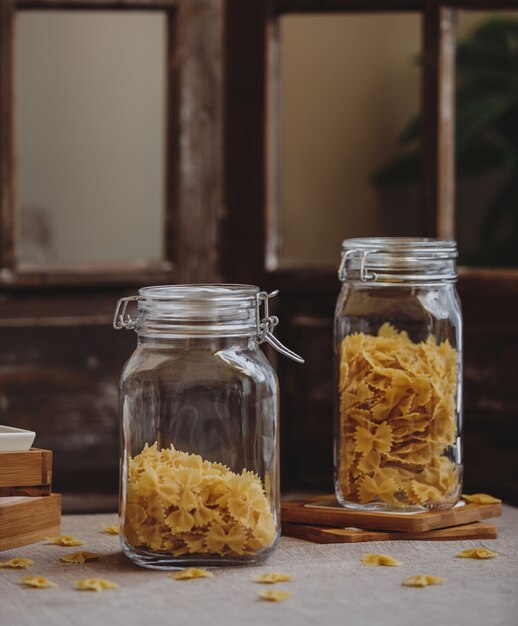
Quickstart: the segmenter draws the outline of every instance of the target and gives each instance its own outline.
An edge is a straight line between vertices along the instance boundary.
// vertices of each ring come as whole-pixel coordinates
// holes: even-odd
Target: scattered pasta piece
[[[142,452],[129,460],[128,469],[127,500],[123,521],[123,532],[126,540],[133,545],[178,556],[200,554],[206,555],[237,556],[253,555],[271,546],[277,537],[275,521],[270,503],[260,478],[252,472],[244,470],[238,475],[222,464],[203,460],[201,456],[182,452],[171,448],[159,450],[156,442],[151,447],[146,444]]]
[[[363,565],[368,566],[398,566],[403,563],[388,555],[380,554],[367,553],[362,556],[361,561]]]
[[[258,592],[258,596],[263,600],[271,602],[279,602],[283,601],[287,599],[291,596],[291,593],[283,590],[272,589],[270,590],[262,590]]]
[[[431,575],[416,575],[408,577],[401,583],[403,586],[420,587],[425,587],[431,585],[435,585],[440,584],[446,581],[447,579]]]
[[[56,583],[53,582],[47,578],[43,576],[26,576],[21,578],[19,582],[25,585],[36,588],[46,588],[57,587]]]
[[[80,540],[72,536],[62,535],[64,536],[50,537],[44,538],[52,544],[62,546],[70,547],[84,545],[85,541]]]
[[[75,585],[77,589],[87,591],[91,591],[100,592],[106,589],[112,589],[119,588],[118,584],[107,580],[102,578],[89,578],[85,579],[80,579],[75,581]]]
[[[88,560],[99,559],[100,555],[92,552],[84,551],[73,552],[62,557],[60,557],[60,561],[68,563],[77,564],[84,564]]]
[[[21,569],[26,569],[33,564],[34,561],[30,559],[17,557],[4,561],[0,561],[0,568]]]
[[[462,499],[470,503],[485,504],[502,503],[501,499],[494,497],[488,494],[480,493],[476,494],[469,495],[465,494],[462,495]]]
[[[120,531],[119,525],[103,525],[100,532],[101,532],[112,535],[119,535],[119,529]]]
[[[477,548],[465,549],[457,554],[456,556],[462,558],[480,559],[481,560],[494,558],[500,555],[497,553],[485,548],[479,547]]]
[[[406,332],[399,332],[386,322],[379,328],[377,336],[357,333],[346,336],[341,343],[340,368],[340,407],[338,481],[343,497],[352,502],[364,504],[381,503],[400,508],[410,505],[431,505],[455,503],[460,493],[460,475],[451,453],[457,439],[456,399],[457,395],[457,353],[447,340],[438,344],[433,336],[420,343],[413,343]]]
[[[258,583],[269,584],[273,584],[281,582],[287,582],[292,580],[292,576],[287,574],[280,573],[274,572],[270,572],[272,573],[267,573],[261,574],[255,577],[254,581]]]
[[[199,568],[186,568],[181,570],[173,572],[168,576],[171,578],[177,580],[188,580],[198,578],[211,578],[215,575],[213,573],[205,569]]]

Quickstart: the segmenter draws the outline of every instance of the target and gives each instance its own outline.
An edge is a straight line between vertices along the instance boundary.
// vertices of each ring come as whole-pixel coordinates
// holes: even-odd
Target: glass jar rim
[[[457,258],[458,254],[456,241],[447,239],[416,237],[363,237],[361,238],[348,238],[342,241],[342,247],[343,251],[350,250],[365,250],[371,252],[398,254],[415,253],[421,257],[425,255],[433,255],[433,258],[437,258],[436,255],[441,254],[453,259]]]
[[[259,292],[259,287],[253,285],[243,284],[208,283],[206,284],[193,284],[161,285],[147,286],[139,289],[139,294],[142,299],[157,301],[163,301],[180,302],[188,300],[198,303],[205,303],[208,305],[244,299],[248,299],[255,305],[255,300],[256,296]]]
[[[455,240],[412,237],[369,237],[345,239],[342,243],[342,258],[338,274],[340,281],[362,282],[374,284],[400,283],[409,284],[437,284],[455,282],[457,278],[456,259],[458,254]]]

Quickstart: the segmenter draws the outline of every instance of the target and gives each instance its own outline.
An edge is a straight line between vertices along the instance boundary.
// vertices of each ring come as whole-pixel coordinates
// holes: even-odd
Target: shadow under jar
[[[115,328],[136,329],[139,344],[124,368],[119,385],[122,417],[120,517],[122,550],[131,560],[143,566],[164,569],[187,566],[250,563],[264,558],[274,547],[279,537],[278,381],[275,373],[259,345],[262,341],[277,342],[271,333],[278,319],[267,315],[268,295],[249,285],[180,285],[141,288],[138,296],[119,301],[114,321]],[[137,320],[126,315],[126,306],[131,299],[137,300]],[[266,318],[260,318],[260,304],[265,304]]]
[[[461,433],[462,421],[462,317],[455,284],[457,248],[454,241],[410,238],[363,238],[344,240],[339,276],[343,284],[335,312],[335,492],[341,506],[360,510],[389,511],[426,511],[452,508],[460,498],[462,482]]]

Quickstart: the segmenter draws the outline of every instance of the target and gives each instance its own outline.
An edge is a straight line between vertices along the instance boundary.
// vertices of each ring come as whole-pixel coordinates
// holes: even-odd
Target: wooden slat
[[[325,13],[368,12],[386,13],[387,12],[402,12],[406,11],[413,12],[421,10],[423,4],[423,0],[393,0],[389,1],[385,0],[274,0],[274,5],[276,13]]]
[[[420,533],[404,532],[373,531],[354,528],[330,528],[321,526],[289,523],[282,523],[282,535],[298,538],[317,543],[353,543],[375,541],[413,540],[440,540],[497,539],[497,525],[479,522],[474,523],[462,525],[455,527],[426,531]]]
[[[179,5],[178,16],[176,62],[180,68],[180,109],[179,164],[177,236],[175,246],[175,252],[180,282],[208,282],[220,280],[220,257],[221,251],[220,236],[223,213],[223,78],[223,18],[221,6],[211,0],[190,0]]]
[[[474,10],[479,11],[483,10],[490,11],[513,9],[518,9],[518,0],[438,0],[444,6],[466,10]]]
[[[280,28],[279,19],[267,19],[265,31],[266,47],[266,82],[265,89],[266,105],[265,138],[266,148],[265,184],[266,188],[265,209],[265,218],[266,240],[261,262],[269,271],[278,268],[281,240],[282,242],[281,224],[281,177],[282,173],[281,158],[281,86],[282,82],[280,57],[281,53]]]
[[[14,0],[17,9],[22,10],[108,10],[169,10],[178,5],[179,0]]]
[[[172,282],[175,276],[174,265],[168,261],[142,262],[130,260],[119,264],[107,263],[71,265],[36,265],[22,264],[18,268],[11,270],[6,269],[0,270],[0,285],[3,289],[15,291],[30,288],[82,287],[106,286],[119,287],[123,286],[134,287],[150,284],[160,284]]]
[[[1,0],[0,5],[0,145],[0,266],[4,268],[12,268],[15,262],[14,237],[14,210],[15,202],[14,193],[15,189],[14,180],[14,120],[13,116],[14,84],[14,8],[12,0]]]
[[[171,262],[176,262],[177,240],[180,225],[178,218],[180,173],[180,145],[179,138],[181,133],[180,116],[180,67],[177,61],[178,32],[178,15],[176,10],[168,13],[167,20],[167,54],[166,63],[168,79],[166,86],[166,179],[165,184],[166,190],[163,241],[165,259]]]
[[[225,65],[226,69],[225,88],[225,198],[226,212],[223,227],[223,253],[222,266],[225,279],[232,282],[252,282],[263,284],[265,261],[266,237],[265,225],[266,185],[265,160],[266,96],[266,65],[265,38],[268,15],[265,0],[227,0],[225,19]]]
[[[425,0],[425,11],[423,17],[423,49],[422,104],[423,126],[422,136],[423,158],[421,191],[422,195],[422,231],[425,236],[450,238],[454,237],[454,183],[455,179],[454,158],[454,117],[455,59],[456,36],[455,29],[455,13],[452,9],[440,7],[436,0]]]

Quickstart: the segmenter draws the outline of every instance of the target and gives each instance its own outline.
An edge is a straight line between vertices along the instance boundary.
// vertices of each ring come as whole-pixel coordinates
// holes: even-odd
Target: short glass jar
[[[335,317],[335,488],[337,499],[342,506],[362,510],[397,511],[420,511],[448,509],[460,499],[462,480],[461,433],[462,421],[462,317],[455,284],[457,248],[454,241],[411,238],[362,238],[344,240],[339,276],[343,284],[337,303]]]
[[[274,548],[279,536],[278,380],[259,344],[266,340],[293,358],[297,358],[273,337],[272,330],[279,320],[268,313],[268,299],[272,296],[251,285],[178,285],[141,288],[138,296],[119,300],[114,320],[114,328],[136,329],[139,345],[123,369],[120,385],[120,400],[122,416],[121,443],[121,485],[120,508],[122,549],[131,560],[146,567],[168,569],[182,566],[250,563],[262,559]],[[125,312],[130,300],[137,300],[137,318],[133,319]],[[265,306],[265,316],[261,318],[261,305]]]

